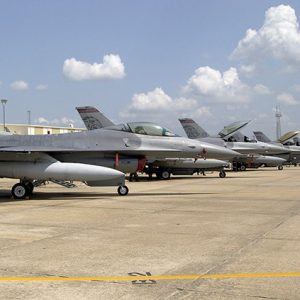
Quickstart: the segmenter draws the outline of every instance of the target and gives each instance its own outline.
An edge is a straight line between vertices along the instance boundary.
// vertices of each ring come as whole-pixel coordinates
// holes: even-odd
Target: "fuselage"
[[[279,145],[275,145],[262,142],[227,142],[222,139],[223,138],[217,137],[204,137],[206,138],[201,138],[200,141],[207,142],[220,146],[227,147],[227,148],[235,151],[241,154],[252,154],[271,155],[287,153],[289,153],[289,149],[286,148]]]
[[[96,130],[73,133],[50,135],[35,135],[31,136],[25,135],[0,136],[0,151],[15,152],[45,152],[61,162],[71,162],[86,163],[111,167],[116,167],[116,154],[118,154],[120,161],[119,170],[126,172],[132,170],[132,163],[127,161],[130,159],[136,160],[135,165],[139,163],[138,159],[150,159],[171,157],[182,158],[192,158],[197,157],[205,152],[205,157],[212,158],[230,159],[238,154],[229,149],[187,138],[176,136],[153,136],[115,130],[100,129]],[[122,158],[126,160],[122,162]]]

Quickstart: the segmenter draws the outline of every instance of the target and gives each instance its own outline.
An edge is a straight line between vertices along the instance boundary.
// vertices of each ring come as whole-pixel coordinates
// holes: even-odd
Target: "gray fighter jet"
[[[237,170],[244,170],[248,167],[258,167],[262,165],[269,166],[273,166],[275,165],[282,169],[282,164],[286,161],[279,157],[266,157],[260,155],[270,155],[281,154],[289,152],[288,150],[276,145],[267,144],[262,142],[252,142],[243,138],[243,141],[239,140],[234,142],[230,141],[229,137],[236,136],[238,131],[249,123],[248,121],[235,122],[227,126],[215,137],[211,136],[193,120],[188,118],[179,120],[188,137],[215,144],[222,145],[242,154],[244,156],[237,157],[232,160],[234,169]]]
[[[300,134],[300,131],[291,131],[286,133],[282,136],[276,141],[271,141],[263,132],[259,131],[255,131],[254,134],[257,140],[271,145],[275,145],[289,151],[289,153],[283,154],[279,156],[286,159],[288,164],[292,164],[296,165],[296,164],[300,163],[300,147],[297,143],[297,138],[295,138],[296,136]],[[293,137],[297,144],[293,145],[288,143],[288,140],[292,139]]]
[[[227,149],[222,146],[217,148],[223,152],[213,154],[210,149],[217,147],[207,143],[203,143],[203,150],[200,156],[204,159],[191,159],[176,157],[176,158],[168,156],[168,159],[160,159],[156,158],[153,160],[147,160],[147,166],[142,170],[151,177],[154,172],[158,178],[167,179],[169,178],[171,174],[176,175],[189,175],[207,170],[215,170],[219,171],[219,177],[224,178],[226,174],[223,168],[229,166],[226,161],[215,159],[206,159],[207,158],[215,158],[228,159]],[[87,128],[87,129],[92,130],[96,128],[113,128],[113,126],[111,127],[112,122],[94,107],[88,106],[83,107],[76,107],[76,108]],[[139,133],[144,133],[144,128],[138,128]],[[232,156],[239,154],[231,152]],[[127,123],[131,125],[135,123]],[[108,127],[104,126],[108,124]]]
[[[185,157],[191,158],[200,156],[204,153],[209,157],[223,157],[230,158],[237,155],[234,151],[175,135],[168,129],[152,123],[139,123],[135,122],[108,127],[101,129],[73,133],[46,135],[22,135],[0,136],[0,177],[7,177],[20,179],[19,183],[12,187],[12,196],[16,198],[23,198],[31,194],[34,188],[33,181],[41,179],[55,181],[59,180],[82,181],[91,186],[119,186],[118,192],[121,196],[129,193],[124,181],[124,173],[131,173],[143,169],[146,161],[160,158]]]

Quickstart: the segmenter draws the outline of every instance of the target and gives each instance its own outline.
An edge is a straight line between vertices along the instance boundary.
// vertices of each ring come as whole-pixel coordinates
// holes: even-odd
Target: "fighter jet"
[[[145,167],[143,171],[151,177],[154,172],[158,178],[165,179],[169,179],[171,174],[174,175],[193,175],[194,173],[201,174],[205,175],[205,171],[219,171],[219,177],[222,178],[226,177],[226,173],[223,169],[229,167],[229,162],[215,159],[197,159],[197,160],[190,158],[167,158],[165,159],[158,159],[153,162]]]
[[[277,145],[283,145],[289,140],[293,138],[295,139],[296,136],[300,134],[300,131],[292,131],[288,132],[283,135],[276,141],[271,141],[263,132],[259,131],[254,131],[254,134],[258,141],[265,142],[265,143],[269,143]]]
[[[297,144],[297,138],[295,138],[300,132],[300,131],[291,131],[286,133],[282,136],[276,141],[271,141],[263,132],[259,131],[255,131],[254,134],[257,140],[271,145],[275,145],[279,147],[281,147],[290,153],[282,154],[279,156],[287,160],[287,163],[297,165],[295,164],[300,163],[300,148]],[[293,138],[296,140],[296,144],[294,145],[287,143],[287,141]]]
[[[248,121],[235,122],[225,127],[217,136],[213,137],[211,136],[193,120],[188,118],[184,119],[179,119],[180,122],[188,137],[211,143],[218,145],[222,145],[242,154],[244,156],[237,157],[232,160],[234,169],[239,170],[245,170],[247,166],[250,167],[257,167],[262,165],[269,166],[278,165],[281,170],[282,165],[285,160],[281,158],[277,157],[268,158],[264,159],[261,155],[280,154],[289,152],[281,147],[260,142],[251,142],[247,140],[243,137],[243,141],[239,140],[234,142],[227,140],[223,140],[229,137],[236,136],[238,131],[250,122]]]
[[[175,135],[168,129],[152,123],[142,123],[135,122],[87,131],[63,134],[43,135],[22,135],[0,136],[0,177],[17,178],[21,181],[12,187],[11,193],[14,198],[23,198],[31,194],[34,188],[33,181],[38,179],[49,180],[61,180],[82,181],[91,186],[110,186],[115,185],[119,186],[118,192],[121,196],[129,193],[124,181],[124,173],[135,172],[144,168],[146,161],[160,158],[185,157],[191,158],[201,156],[205,152],[206,157],[223,157],[230,158],[237,155],[234,151]]]
[[[156,158],[152,160],[147,160],[147,165],[143,170],[151,179],[153,172],[158,178],[167,179],[172,175],[189,175],[197,172],[198,173],[207,170],[215,170],[219,171],[219,176],[223,179],[226,175],[224,168],[229,165],[226,161],[214,159],[215,160],[205,158],[215,158],[228,159],[227,149],[222,146],[221,147],[209,144],[210,143],[202,143],[204,148],[199,158],[201,157],[205,159],[191,159],[176,157],[176,158],[168,156],[168,158],[160,159]],[[106,125],[113,124],[112,122],[94,107],[88,106],[83,107],[76,107],[76,108],[87,128],[87,129],[92,130],[96,128],[102,128]],[[145,126],[136,126],[136,130],[141,134],[145,134]],[[240,154],[231,152],[231,157],[239,155]],[[212,153],[213,148],[219,149],[217,154],[216,150]],[[113,126],[109,126],[105,129],[113,128]],[[127,123],[131,125],[136,123]]]

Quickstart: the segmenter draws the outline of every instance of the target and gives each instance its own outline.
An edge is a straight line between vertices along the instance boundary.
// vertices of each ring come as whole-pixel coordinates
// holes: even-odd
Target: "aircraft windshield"
[[[131,131],[127,125],[128,124],[117,124],[119,125],[108,126],[110,127],[105,127],[106,130],[110,130],[123,131],[129,132]]]
[[[153,123],[143,122],[134,122],[130,123],[127,123],[128,126],[133,133],[141,134],[145,135],[158,136],[174,136],[176,135],[169,130],[170,129],[165,128]]]
[[[168,129],[153,123],[147,122],[131,122],[133,123],[121,124],[107,127],[104,129],[109,130],[124,131],[139,134],[154,136],[177,136]]]

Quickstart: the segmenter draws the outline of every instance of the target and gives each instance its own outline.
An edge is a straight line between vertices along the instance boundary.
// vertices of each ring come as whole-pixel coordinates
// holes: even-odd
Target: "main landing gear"
[[[33,183],[30,181],[21,181],[21,182],[14,185],[11,190],[12,197],[15,199],[24,199],[29,196],[32,195],[34,187]]]
[[[11,190],[11,194],[14,199],[24,199],[31,196],[33,192],[34,186],[34,184],[30,181],[20,181],[20,182],[14,185]],[[124,196],[128,194],[129,190],[127,186],[123,185],[118,187],[117,191],[120,196]]]

